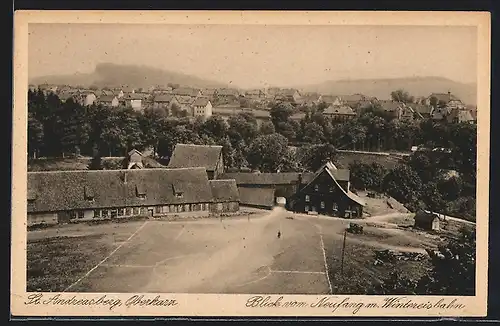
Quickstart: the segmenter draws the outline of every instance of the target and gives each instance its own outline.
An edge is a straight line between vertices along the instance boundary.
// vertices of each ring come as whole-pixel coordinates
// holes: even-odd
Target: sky
[[[29,78],[41,76],[92,72],[98,63],[146,65],[231,84],[245,88],[273,86],[293,86],[314,84],[329,80],[348,79],[391,78],[422,76],[439,76],[466,83],[477,82],[477,31],[475,27],[460,26],[326,26],[203,25],[73,24],[30,24],[28,43],[29,55],[28,70]]]

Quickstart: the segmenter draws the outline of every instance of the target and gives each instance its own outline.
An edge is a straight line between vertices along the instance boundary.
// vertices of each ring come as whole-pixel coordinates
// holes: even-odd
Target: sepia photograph
[[[451,13],[434,24],[422,15],[417,23],[392,22],[369,12],[362,23],[342,23],[343,12],[328,18],[320,13],[317,24],[291,20],[298,15],[274,12],[256,24],[259,13],[230,13],[198,13],[191,21],[180,13],[161,14],[155,22],[104,13],[76,20],[74,14],[37,17],[36,13],[27,13],[23,28],[22,54],[16,58],[24,71],[17,73],[14,115],[18,120],[17,158],[21,161],[12,178],[21,194],[12,202],[20,207],[13,217],[13,265],[19,283],[20,309],[82,309],[100,305],[106,309],[179,306],[195,295],[243,302],[233,312],[250,308],[292,308],[291,314],[314,309],[332,315],[344,308],[351,316],[384,308],[408,315],[442,310],[437,315],[485,314],[486,301],[488,197],[488,144],[489,132],[489,15]],[[380,298],[376,304],[358,298]]]

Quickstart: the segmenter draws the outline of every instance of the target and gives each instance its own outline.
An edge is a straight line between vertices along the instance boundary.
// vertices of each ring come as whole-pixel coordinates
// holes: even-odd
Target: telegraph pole
[[[344,262],[345,250],[346,238],[347,230],[344,231],[343,244],[342,248],[341,263],[341,276],[343,276]]]

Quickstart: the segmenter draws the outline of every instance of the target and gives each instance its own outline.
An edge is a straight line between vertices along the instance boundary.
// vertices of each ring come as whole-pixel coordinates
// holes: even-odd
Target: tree
[[[28,112],[28,151],[31,157],[31,153],[35,159],[43,145],[44,133],[43,124],[35,118],[33,113]]]
[[[224,120],[219,116],[213,116],[208,119],[202,124],[200,132],[212,138],[216,141],[223,139],[227,134],[228,126]]]
[[[402,89],[399,89],[392,92],[391,93],[391,97],[393,101],[404,103],[413,103],[414,101],[414,97],[412,96],[406,91]]]
[[[370,164],[364,163],[357,161],[355,161],[349,165],[351,184],[352,182],[353,187],[360,190],[365,189],[370,189],[378,191],[381,191],[384,178],[387,173],[387,169],[383,166],[375,162]]]
[[[258,169],[262,172],[276,172],[283,163],[288,151],[288,140],[283,135],[276,133],[268,135],[263,135],[258,137],[250,144],[248,153],[247,160],[251,167]]]
[[[430,159],[432,158],[425,152],[418,152],[411,155],[409,159],[407,164],[415,171],[416,171],[419,176],[424,183],[432,180],[435,178],[437,171],[435,161]]]
[[[301,159],[300,160],[303,166],[310,171],[315,171],[319,169],[322,165],[329,161],[334,161],[337,152],[334,146],[330,144],[322,144],[320,145],[314,145],[306,147],[302,147],[300,155]]]
[[[258,130],[257,126],[257,122],[254,116],[246,113],[242,113],[234,116],[232,116],[228,119],[228,123],[229,127],[228,132],[232,132],[233,137],[238,138],[243,140],[247,143],[249,143],[257,136]]]
[[[463,187],[461,178],[456,176],[455,176],[451,176],[453,177],[441,179],[437,184],[437,187],[445,200],[449,201],[453,201],[457,199],[460,195]]]
[[[278,102],[273,105],[270,111],[271,118],[271,122],[272,122],[277,133],[282,134],[290,140],[295,137],[295,133],[292,127],[289,122],[290,118],[294,111],[293,107],[290,103],[286,102]]]
[[[405,277],[399,276],[397,271],[392,272],[389,277],[380,284],[370,287],[366,294],[387,295],[400,295],[404,294],[419,295],[442,295],[471,296],[475,296],[475,276],[476,262],[475,258],[476,246],[476,234],[475,230],[462,229],[458,238],[451,240],[444,245],[440,245],[437,252],[428,250],[433,268],[428,273],[424,275],[419,279],[415,280]]]
[[[95,145],[93,151],[94,152],[93,157],[88,167],[89,170],[102,170],[103,168],[102,160],[101,155],[98,150],[97,145]]]
[[[404,204],[411,203],[415,203],[420,196],[420,191],[422,187],[422,182],[416,172],[410,167],[404,164],[400,164],[386,175],[383,182],[383,187],[384,191],[397,200]]]
[[[315,122],[311,122],[305,124],[303,131],[302,141],[309,143],[316,144],[317,144],[321,143],[325,141],[325,137],[323,132],[323,128],[318,124]]]
[[[63,153],[66,152],[78,154],[80,153],[81,147],[86,145],[89,139],[90,126],[87,117],[85,108],[79,104],[75,102],[70,98],[62,105],[62,109],[60,111],[58,122],[58,129],[61,133],[61,139],[60,137]]]
[[[268,121],[263,121],[260,127],[260,134],[264,135],[268,135],[273,134],[276,132],[273,123]]]
[[[423,184],[421,193],[422,193],[421,198],[430,211],[438,213],[446,213],[446,203],[443,199],[442,193],[440,191],[436,182],[430,181]]]
[[[151,146],[153,147],[153,155],[156,156],[160,136],[164,129],[166,114],[165,110],[160,110],[156,109],[150,110],[149,109],[144,111],[144,114],[138,117],[139,124],[144,138],[144,145]]]
[[[439,246],[439,253],[430,252],[433,268],[431,272],[419,281],[419,285],[418,292],[433,295],[441,294],[471,296],[475,295],[475,272],[476,234],[475,230],[469,230],[464,228],[460,232],[458,239],[453,239],[445,245]]]

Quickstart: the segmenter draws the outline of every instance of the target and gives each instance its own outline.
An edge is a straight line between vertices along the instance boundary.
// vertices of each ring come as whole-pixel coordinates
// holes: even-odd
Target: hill
[[[412,95],[416,97],[423,96],[427,96],[434,92],[440,92],[445,93],[449,91],[457,96],[467,104],[476,105],[476,85],[457,82],[443,77],[409,77],[407,78],[373,79],[359,79],[328,81],[313,85],[308,85],[296,88],[309,92],[317,92],[325,94],[340,95],[346,95],[360,93],[369,96],[376,97],[379,99],[390,99],[390,93],[395,90],[401,88],[406,90]]]
[[[142,65],[123,65],[108,63],[97,64],[93,73],[83,74],[82,73],[67,75],[55,75],[35,77],[28,81],[32,84],[42,84],[44,83],[62,85],[80,85],[86,87],[93,85],[100,87],[117,87],[125,85],[137,88],[146,88],[155,85],[160,85],[165,86],[169,83],[201,88],[208,87],[220,88],[228,86],[219,82],[198,78],[198,77],[151,67]]]

